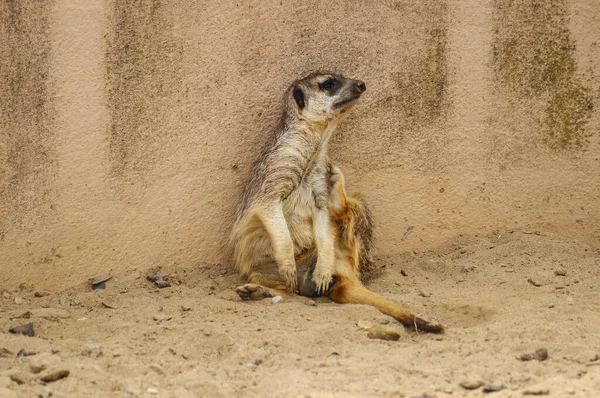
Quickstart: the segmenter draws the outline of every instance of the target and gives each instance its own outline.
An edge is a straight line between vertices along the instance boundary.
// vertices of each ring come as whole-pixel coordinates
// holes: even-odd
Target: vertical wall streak
[[[0,74],[0,242],[8,229],[20,225],[25,215],[49,202],[50,191],[48,179],[54,169],[52,134],[49,127],[52,119],[49,101],[47,82],[50,53],[48,11],[51,7],[51,2],[4,0],[0,6]]]

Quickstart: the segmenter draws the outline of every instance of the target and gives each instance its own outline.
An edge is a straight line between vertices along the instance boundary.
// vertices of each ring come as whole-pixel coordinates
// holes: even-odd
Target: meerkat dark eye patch
[[[323,91],[327,92],[329,95],[333,95],[338,90],[340,85],[337,79],[333,78],[330,78],[319,84],[319,88]]]
[[[299,109],[303,109],[306,105],[306,100],[304,91],[299,86],[295,86],[293,90],[293,97]]]

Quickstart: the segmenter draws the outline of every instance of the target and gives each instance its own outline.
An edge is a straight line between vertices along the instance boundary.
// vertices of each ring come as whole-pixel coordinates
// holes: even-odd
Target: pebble
[[[539,349],[532,353],[526,353],[521,355],[519,359],[522,361],[527,361],[534,360],[543,361],[547,359],[549,357],[547,349],[543,348]]]
[[[387,325],[391,322],[387,319],[383,318],[384,319],[379,319],[376,321],[380,324],[385,325]]]
[[[156,282],[156,286],[159,288],[166,288],[171,286],[168,281],[162,280],[160,280]]]
[[[47,375],[40,378],[41,382],[48,383],[53,382],[69,376],[70,372],[69,370],[60,370],[47,374]]]
[[[313,300],[309,300],[308,303],[309,306],[316,306],[316,302]]]
[[[537,396],[548,395],[550,391],[548,390],[550,389],[540,386],[532,386],[527,388],[523,391],[523,395],[533,395]]]
[[[378,339],[390,341],[398,341],[401,335],[395,330],[391,328],[383,326],[375,326],[368,331],[368,337],[372,339]]]
[[[23,298],[19,296],[16,296],[14,299],[14,303],[18,305],[22,304],[23,302]]]
[[[10,299],[10,294],[7,292],[3,292],[2,294],[3,298],[8,299]]]
[[[34,336],[34,332],[33,323],[28,323],[28,324],[16,327],[9,329],[9,332],[15,334],[22,334],[28,336]]]
[[[496,392],[503,390],[506,388],[503,384],[499,384],[495,385],[488,385],[484,387],[482,391],[485,393],[489,393]]]
[[[148,387],[147,392],[150,394],[154,395],[158,394],[159,391],[155,388],[149,388]]]
[[[562,269],[558,269],[554,271],[554,274],[557,276],[566,276],[567,274],[566,270]]]
[[[111,279],[113,277],[110,275],[99,275],[95,277],[90,279],[91,286],[92,285],[96,285],[107,281]]]
[[[465,389],[469,390],[473,390],[477,389],[483,385],[483,383],[480,379],[472,377],[467,378],[460,381],[459,385]]]
[[[536,287],[540,287],[544,285],[543,284],[542,281],[536,278],[530,278],[532,277],[528,278],[528,282],[534,286]]]
[[[39,298],[44,297],[49,295],[50,293],[43,291],[36,291],[34,294],[35,297]]]
[[[277,303],[281,301],[282,299],[282,297],[280,296],[276,296],[272,298],[272,303]]]
[[[153,319],[158,322],[169,320],[172,318],[172,317],[165,314],[157,314],[153,316]]]
[[[101,282],[97,284],[93,284],[91,288],[93,289],[91,290],[101,290],[106,289],[106,285],[105,282]]]
[[[426,292],[422,290],[418,292],[419,296],[427,298],[431,296],[431,294]]]
[[[18,357],[24,357],[36,354],[34,353],[29,353],[23,348],[22,348],[18,351],[17,356]]]

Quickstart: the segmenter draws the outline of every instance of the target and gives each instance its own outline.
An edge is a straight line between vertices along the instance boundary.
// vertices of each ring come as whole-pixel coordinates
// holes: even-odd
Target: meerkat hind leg
[[[350,277],[339,277],[328,296],[334,301],[340,303],[349,303],[370,305],[376,308],[381,312],[394,318],[407,327],[421,331],[433,333],[444,333],[444,328],[440,325],[431,323],[419,317],[400,305],[364,287],[360,281]]]

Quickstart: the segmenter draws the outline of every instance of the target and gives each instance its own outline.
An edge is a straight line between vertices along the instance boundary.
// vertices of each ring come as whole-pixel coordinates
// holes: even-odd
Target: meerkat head
[[[296,107],[299,117],[311,122],[322,123],[326,123],[332,120],[337,119],[353,106],[366,89],[365,83],[361,81],[346,78],[337,73],[326,73],[320,72],[309,75],[304,78],[297,81],[292,85],[291,95],[293,100],[293,106]]]

